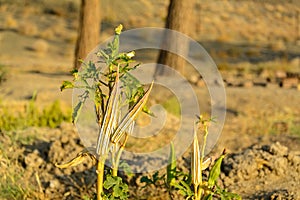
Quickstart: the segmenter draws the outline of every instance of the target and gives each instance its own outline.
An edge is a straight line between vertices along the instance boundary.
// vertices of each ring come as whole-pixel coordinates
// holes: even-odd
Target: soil
[[[285,7],[279,3],[274,5],[268,4],[260,5],[262,10],[256,23],[261,22],[259,28],[271,23],[274,27],[289,26],[276,31],[274,43],[268,44],[268,36],[263,28],[258,29],[258,34],[250,34],[254,31],[246,25],[240,27],[244,32],[239,31],[231,33],[221,32],[229,27],[234,28],[240,19],[248,19],[253,13],[247,11],[248,6],[256,8],[256,1],[245,1],[241,4],[225,2],[224,10],[221,15],[222,19],[232,19],[226,21],[226,25],[218,26],[220,19],[208,16],[216,16],[215,5],[208,3],[204,5],[206,16],[202,21],[204,30],[201,34],[211,41],[203,43],[218,62],[231,61],[235,63],[233,69],[223,63],[221,72],[226,84],[227,115],[221,136],[210,154],[214,156],[219,155],[225,147],[228,153],[224,160],[219,184],[247,199],[300,199],[300,128],[299,85],[295,84],[280,87],[281,78],[287,76],[287,68],[281,65],[291,65],[294,74],[299,74],[299,45],[291,43],[287,29],[294,19],[287,14],[290,9],[294,12],[300,9],[298,4]],[[72,67],[77,15],[73,12],[69,15],[49,1],[49,9],[42,9],[44,5],[21,7],[15,7],[11,4],[0,1],[0,42],[0,64],[6,68],[5,80],[0,82],[0,103],[14,111],[22,109],[36,90],[37,92],[36,104],[43,107],[59,98],[64,108],[70,107],[72,102],[72,91],[61,93],[59,89],[62,80],[73,80],[68,73]],[[29,127],[23,130],[0,131],[0,175],[4,177],[0,185],[6,189],[6,182],[18,183],[22,189],[23,199],[86,199],[95,193],[95,170],[91,159],[75,167],[62,170],[55,167],[54,163],[62,163],[71,159],[84,148],[76,130],[71,123],[64,122],[58,128]],[[135,174],[133,178],[124,177],[129,184],[131,199],[167,199],[167,192],[156,188],[141,189],[140,179],[144,174]],[[209,113],[210,103],[210,96],[201,78],[190,75],[189,79],[199,97],[199,104],[204,112]],[[116,16],[112,19],[105,18],[103,36],[111,35],[109,31],[122,16]],[[190,163],[190,154],[188,150],[178,161],[181,170],[188,172]],[[146,26],[148,21],[138,20],[136,12],[128,23],[128,27]],[[279,69],[264,68],[252,71],[259,63],[266,61],[280,65]],[[205,31],[214,31],[206,24],[207,19],[219,29],[211,34],[205,35]],[[172,118],[165,131],[171,131],[176,125],[177,121]],[[162,12],[152,23],[162,25]],[[232,41],[237,36],[246,46]],[[159,138],[160,143],[163,139],[170,140],[169,135]],[[277,19],[277,25],[269,22],[272,18]],[[148,149],[148,145],[138,144],[140,148]],[[27,16],[23,18],[17,13],[20,11]],[[161,12],[161,8],[149,15]],[[159,7],[167,6],[160,1]],[[157,138],[153,138],[150,143],[154,144]],[[283,57],[288,61],[278,62]],[[257,38],[262,40],[253,44]],[[146,1],[140,1],[149,6]],[[12,197],[7,197],[2,199],[12,199]],[[27,26],[20,26],[25,22]],[[48,29],[41,29],[48,25]],[[256,13],[261,9],[255,9]],[[15,199],[21,199],[15,195]],[[67,7],[72,10],[72,6]],[[70,20],[70,16],[75,18]]]
[[[4,133],[1,133],[1,142],[2,148],[7,150],[0,154],[8,156],[12,162],[17,162],[17,165],[22,168],[22,182],[35,188],[33,193],[27,195],[39,199],[81,199],[85,196],[92,196],[95,192],[95,169],[91,160],[87,160],[78,166],[61,170],[54,166],[55,163],[62,163],[71,159],[84,148],[72,124],[64,123],[56,129],[42,128],[29,128],[25,130],[13,132],[16,135],[22,135],[22,137],[38,135],[33,141],[26,144],[19,143],[12,145],[14,141]],[[218,184],[225,187],[230,191],[235,192],[241,195],[245,199],[299,199],[300,165],[299,137],[291,136],[276,136],[263,136],[255,137],[244,146],[249,146],[240,151],[228,154],[223,161],[221,177]],[[124,180],[131,184],[129,186],[131,199],[168,199],[168,193],[162,189],[152,188],[140,189],[144,185],[140,181],[141,177],[152,173],[136,174],[130,178],[125,176]],[[178,168],[188,173],[190,162],[189,153],[188,153],[178,160]],[[8,170],[9,164],[1,161],[1,170]],[[227,145],[229,152],[232,146]],[[164,174],[164,168],[159,173]],[[174,199],[184,199],[178,196]]]
[[[232,154],[225,159],[223,165],[223,171],[224,173],[222,179],[225,186],[230,190],[245,194],[245,199],[260,199],[264,198],[275,199],[299,199],[299,191],[297,188],[299,184],[300,171],[299,158],[299,151],[291,151],[279,142],[276,142],[268,145],[256,144],[246,149],[242,152]],[[256,194],[251,194],[254,190]]]

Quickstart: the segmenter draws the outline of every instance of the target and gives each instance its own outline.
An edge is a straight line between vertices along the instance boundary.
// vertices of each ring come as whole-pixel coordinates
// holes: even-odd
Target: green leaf
[[[143,176],[140,180],[141,183],[144,183],[149,184],[154,182],[146,176]]]
[[[146,176],[143,176],[141,179],[141,183],[146,183],[146,186],[151,184],[156,185],[159,180],[163,180],[165,175],[159,176],[159,172],[158,171],[156,172],[152,175],[151,179]]]
[[[184,181],[180,181],[180,182],[185,188],[186,192],[188,196],[191,196],[193,193],[191,189],[189,184],[188,184]]]
[[[170,147],[169,163],[167,167],[167,182],[168,186],[172,186],[174,184],[176,176],[176,158],[174,146],[173,142],[171,142]]]
[[[223,160],[225,156],[224,154],[222,155],[217,159],[212,168],[210,171],[208,179],[208,186],[209,188],[213,187],[216,183],[217,179],[218,179],[221,172],[221,168],[222,160]]]
[[[192,189],[191,191],[190,185],[185,182],[186,181],[181,180],[178,184],[178,182],[175,182],[173,186],[177,189],[179,190],[180,194],[182,194],[184,196],[192,196],[193,194]]]
[[[118,56],[119,52],[119,34],[116,33],[115,36],[116,37],[114,37],[112,42],[108,44],[109,49],[111,52],[110,51],[111,56],[110,54],[109,64],[113,63]]]
[[[219,195],[221,200],[230,200],[234,199],[236,200],[240,200],[242,199],[239,195],[234,193],[228,192],[224,189],[220,188],[217,184],[216,186],[216,191],[215,193]]]
[[[204,195],[203,200],[212,200],[213,196],[213,194],[209,194],[205,196]]]
[[[129,165],[127,164],[129,163],[123,162],[122,161],[119,165],[119,169],[123,170],[126,175],[130,177],[134,175]]]
[[[153,117],[156,117],[154,113],[145,105],[142,110],[143,112]]]
[[[186,188],[179,183],[177,183],[177,182],[173,184],[174,187],[179,190],[179,193],[184,196],[187,196],[187,193]]]
[[[129,107],[130,108],[132,108],[139,98],[140,99],[145,93],[143,87],[139,80],[128,72],[129,71],[124,70],[124,74],[120,80],[122,81],[124,87],[123,91],[128,101]]]
[[[106,180],[104,182],[103,187],[108,190],[109,189],[113,187],[114,186],[119,184],[120,180],[118,178],[120,177],[107,176]]]
[[[78,69],[72,69],[70,72],[71,74],[78,73]]]
[[[103,187],[107,190],[108,190],[105,195],[106,197],[106,199],[127,199],[128,197],[128,186],[127,184],[122,182],[122,178],[108,174],[106,177],[106,179],[104,182]]]
[[[72,82],[68,81],[63,81],[62,86],[61,84],[60,90],[63,91],[64,89],[73,88],[74,88],[74,86]]]
[[[120,197],[122,194],[122,188],[119,187],[119,185],[115,185],[113,188],[113,196],[116,197]]]
[[[84,101],[83,103],[83,101],[79,101],[75,107],[74,107],[72,115],[72,123],[76,124],[75,123],[77,122],[79,114],[80,113],[83,106]]]

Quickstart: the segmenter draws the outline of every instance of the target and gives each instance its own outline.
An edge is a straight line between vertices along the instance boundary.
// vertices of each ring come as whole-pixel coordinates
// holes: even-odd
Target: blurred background
[[[0,151],[0,175],[4,177],[0,183],[0,198],[11,199],[13,195],[18,199],[25,199],[33,196],[37,199],[46,199],[46,196],[59,199],[66,198],[75,199],[76,194],[82,197],[89,194],[86,182],[93,182],[93,179],[81,182],[73,169],[63,173],[53,167],[52,163],[67,160],[70,152],[78,153],[82,146],[70,121],[71,115],[72,91],[60,92],[59,88],[63,80],[73,80],[69,72],[74,68],[75,49],[79,34],[81,0],[0,0]],[[187,25],[184,32],[203,46],[216,63],[225,83],[227,98],[227,117],[221,138],[215,151],[219,151],[225,147],[231,151],[239,151],[255,143],[279,141],[293,150],[299,149],[300,125],[300,81],[300,1],[293,0],[255,1],[219,0],[215,1],[195,0],[188,13],[194,13],[185,21]],[[125,30],[147,27],[165,27],[167,21],[169,0],[150,1],[146,0],[101,0],[98,9],[100,16],[91,21],[91,26],[99,27],[96,45],[113,35],[115,27],[121,23]],[[209,94],[201,77],[186,70],[186,76],[199,96],[199,103],[204,107],[204,111],[209,113]],[[137,55],[136,60],[144,62],[156,60],[159,52],[148,51]],[[167,110],[174,110],[174,99],[162,103]],[[67,173],[71,174],[76,183],[61,177]],[[170,124],[166,131],[171,130],[174,124]],[[90,166],[79,166],[79,170]],[[22,184],[17,180],[27,180]],[[137,148],[143,148],[142,144]]]

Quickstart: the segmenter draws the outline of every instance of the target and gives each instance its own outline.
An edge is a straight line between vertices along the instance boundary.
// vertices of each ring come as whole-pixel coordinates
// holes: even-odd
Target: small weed
[[[25,199],[30,195],[29,192],[20,185],[19,182],[21,179],[17,177],[17,174],[7,174],[5,178],[5,181],[1,182],[0,187],[0,197],[4,199],[10,200],[14,200]]]
[[[24,172],[24,169],[19,165],[17,160],[18,158],[15,153],[16,152],[5,152],[6,147],[0,145],[0,174],[1,178],[0,185],[0,199],[14,200],[25,199],[37,199],[34,190],[31,188],[35,188],[30,184],[25,186],[23,185],[22,176]]]

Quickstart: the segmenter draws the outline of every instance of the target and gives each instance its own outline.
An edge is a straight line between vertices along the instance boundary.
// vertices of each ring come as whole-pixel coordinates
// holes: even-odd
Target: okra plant
[[[82,66],[80,70],[76,70],[72,71],[74,78],[73,82],[64,81],[61,87],[61,91],[68,88],[76,88],[83,92],[78,96],[79,100],[73,109],[72,120],[75,125],[82,109],[88,98],[92,99],[99,129],[98,136],[96,143],[96,147],[90,147],[83,150],[73,159],[65,164],[56,164],[57,167],[64,168],[74,166],[84,161],[85,158],[89,157],[95,162],[97,177],[97,200],[106,199],[128,199],[128,186],[122,182],[122,180],[118,175],[118,170],[121,154],[126,144],[128,137],[132,133],[134,126],[134,121],[140,111],[150,112],[145,105],[153,85],[152,83],[146,92],[143,85],[129,72],[139,66],[132,60],[135,52],[123,53],[119,53],[119,39],[122,29],[122,24],[115,29],[115,35],[112,41],[108,45],[106,49],[102,49],[97,52],[99,62],[103,62],[106,66],[106,70],[96,66],[93,62],[86,63],[82,60]],[[104,168],[110,154],[111,156],[111,175],[104,176]],[[127,107],[127,113],[121,113],[123,106]],[[104,188],[108,192],[104,193]]]
[[[217,181],[221,172],[221,167],[222,161],[226,155],[225,150],[223,152],[214,162],[213,166],[210,167],[213,161],[211,157],[205,159],[204,153],[206,146],[206,140],[208,135],[208,131],[209,123],[214,120],[210,119],[204,119],[202,115],[200,115],[197,120],[194,127],[194,131],[193,150],[191,157],[191,170],[188,174],[177,169],[176,164],[176,160],[174,146],[171,142],[170,149],[169,164],[167,167],[166,174],[161,175],[157,172],[150,178],[145,176],[141,178],[141,182],[144,182],[146,188],[149,185],[154,185],[161,188],[163,187],[168,189],[167,190],[172,200],[175,192],[178,192],[187,199],[199,200],[203,200],[220,199],[224,200],[241,199],[239,195],[227,191],[218,186]],[[201,148],[199,145],[197,133],[200,131],[202,136],[203,141]],[[209,167],[209,173],[208,178],[204,178],[202,174]]]

